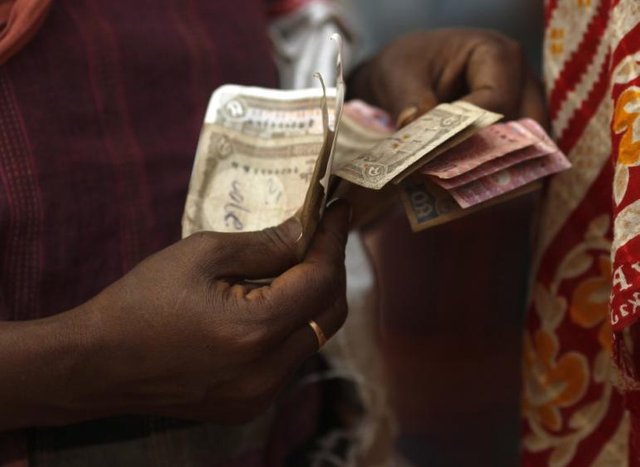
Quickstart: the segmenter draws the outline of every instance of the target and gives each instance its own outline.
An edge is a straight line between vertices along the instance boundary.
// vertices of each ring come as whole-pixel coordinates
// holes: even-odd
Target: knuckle
[[[510,39],[509,40],[507,46],[508,53],[514,58],[520,59],[524,57],[524,53],[522,45],[518,42],[514,40]]]
[[[330,231],[329,234],[330,246],[336,253],[337,259],[343,262],[345,257],[345,236],[343,232]]]
[[[339,229],[329,229],[325,227],[322,232],[324,237],[322,248],[327,253],[325,262],[333,267],[339,267],[344,264],[347,233]]]
[[[499,40],[502,49],[509,57],[518,59],[524,57],[524,52],[521,43],[505,35],[500,34]]]
[[[510,59],[518,59],[524,57],[524,53],[523,48],[520,42],[498,31],[485,31],[483,30],[475,36],[478,44],[479,45]]]

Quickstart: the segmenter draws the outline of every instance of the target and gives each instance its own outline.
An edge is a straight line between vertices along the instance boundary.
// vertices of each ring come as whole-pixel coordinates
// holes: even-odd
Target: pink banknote
[[[558,149],[547,144],[542,141],[538,141],[530,146],[508,153],[485,163],[467,172],[455,177],[446,179],[442,179],[435,177],[430,177],[434,182],[443,188],[449,190],[466,184],[477,179],[488,176],[525,161],[545,156]],[[514,125],[519,125],[519,122],[510,122]]]
[[[569,168],[571,165],[567,158],[558,149],[546,156],[522,162],[503,170],[448,191],[463,208],[469,207],[516,189],[533,181]]]
[[[389,114],[383,110],[368,104],[363,101],[356,99],[354,99],[349,101],[345,102],[343,109],[343,115],[347,115],[363,126],[379,132],[390,133],[395,130],[395,126]]]
[[[540,137],[529,129],[531,122],[525,125],[524,121],[496,124],[483,129],[460,144],[447,151],[421,168],[420,173],[444,179],[454,178],[513,152],[530,146],[540,141]]]

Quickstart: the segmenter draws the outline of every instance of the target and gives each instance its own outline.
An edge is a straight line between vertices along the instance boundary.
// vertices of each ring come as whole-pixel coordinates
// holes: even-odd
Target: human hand
[[[356,97],[381,107],[391,113],[401,126],[409,122],[439,103],[462,99],[486,109],[504,114],[508,118],[531,117],[546,125],[547,120],[543,94],[540,86],[528,68],[518,43],[503,35],[493,31],[473,29],[443,29],[424,32],[419,32],[406,35],[388,45],[374,58],[357,69],[349,80],[351,97]]]
[[[328,338],[337,331],[346,318],[344,252],[349,222],[346,202],[336,202],[328,209],[304,260],[297,264],[294,245],[300,234],[300,226],[294,221],[260,232],[236,234],[198,233],[146,259],[126,275],[78,310],[63,314],[82,335],[82,351],[74,361],[67,386],[66,408],[74,410],[77,419],[93,418],[92,414],[113,415],[128,413],[143,413],[220,422],[241,422],[251,419],[266,409],[289,377],[303,361],[317,350],[317,340],[307,321],[315,320]],[[276,277],[269,285],[259,285],[245,280]]]

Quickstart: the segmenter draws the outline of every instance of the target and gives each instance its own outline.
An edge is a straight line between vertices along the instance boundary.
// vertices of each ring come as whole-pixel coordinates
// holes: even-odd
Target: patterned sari
[[[640,300],[640,162],[640,46],[640,3],[634,0],[548,0],[545,9],[545,73],[553,131],[558,143],[574,164],[573,169],[554,178],[549,187],[540,230],[537,270],[524,340],[524,417],[523,462],[525,466],[640,466],[640,421],[638,357],[633,353],[639,337],[635,323]]]

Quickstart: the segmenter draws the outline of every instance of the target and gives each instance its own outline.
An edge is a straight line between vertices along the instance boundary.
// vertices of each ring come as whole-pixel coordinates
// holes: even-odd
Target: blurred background
[[[364,53],[370,55],[394,38],[410,31],[448,27],[461,27],[488,28],[498,30],[518,40],[524,47],[532,67],[540,71],[543,0],[343,0],[353,24],[360,36]]]
[[[401,434],[397,447],[415,466],[442,467],[514,467],[519,465],[518,452],[519,435],[521,330],[525,310],[528,274],[538,196],[534,194],[516,199],[457,221],[416,234],[412,234],[403,213],[399,211],[387,221],[366,230],[364,235],[379,281],[381,337],[388,368],[394,407],[398,415]],[[349,15],[360,36],[365,56],[369,55],[395,37],[414,30],[448,27],[476,27],[497,29],[522,43],[532,68],[540,71],[543,0],[344,0]]]

